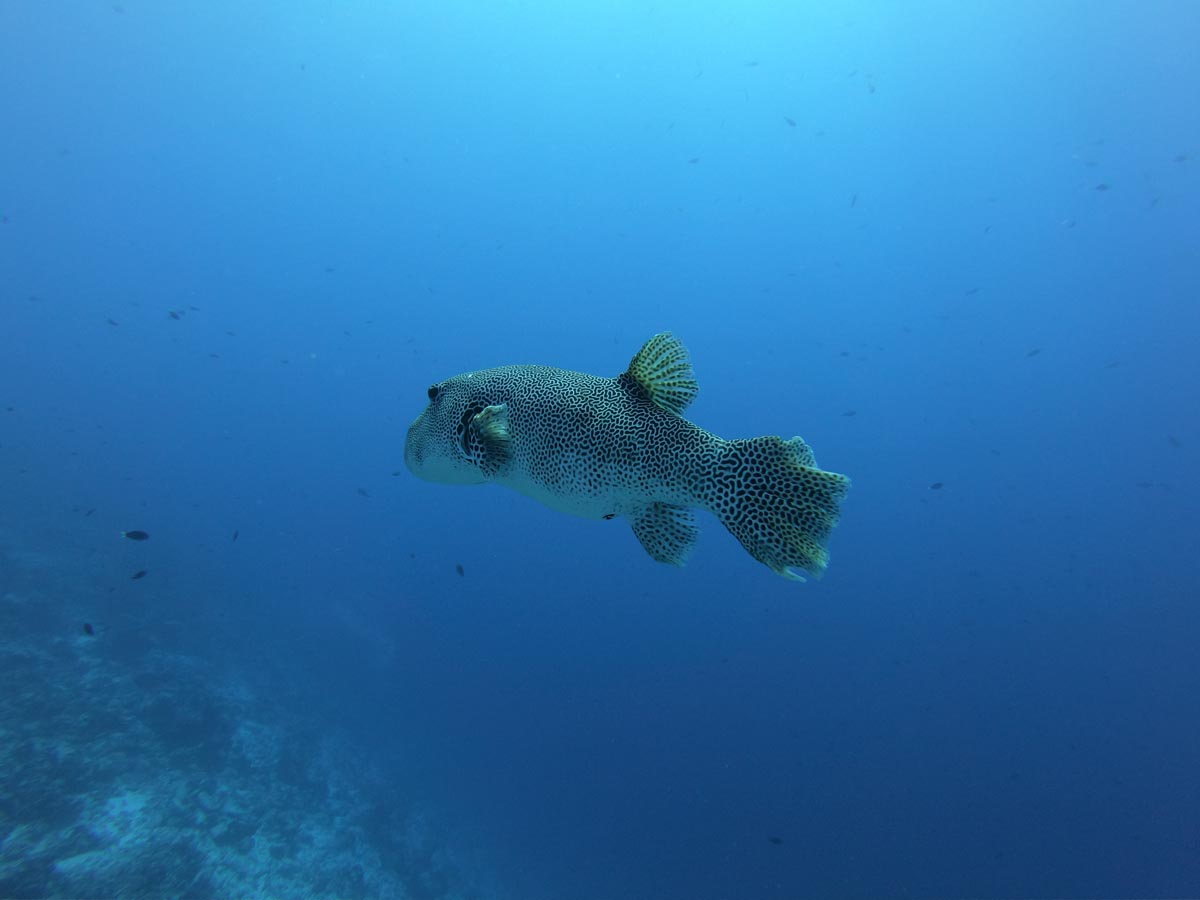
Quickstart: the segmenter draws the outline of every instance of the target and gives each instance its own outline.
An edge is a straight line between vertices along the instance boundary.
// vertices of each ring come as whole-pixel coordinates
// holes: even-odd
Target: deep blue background
[[[335,729],[350,731],[418,801],[454,823],[519,897],[1178,896],[1200,893],[1200,579],[1197,575],[1200,299],[1200,7],[1189,2],[857,3],[119,2],[0,4],[0,533],[73,562],[83,580],[153,564],[153,602],[127,588],[94,601],[118,633],[185,619],[179,650],[227,654]],[[624,525],[569,519],[499,489],[425,485],[402,470],[404,432],[431,381],[495,364],[534,362],[615,375],[652,332],[673,329],[691,349],[702,389],[689,417],[725,437],[801,433],[825,466],[855,479],[823,583],[792,586],[753,562],[711,517],[686,570],[652,564]],[[146,546],[119,540],[128,527],[152,531]]]

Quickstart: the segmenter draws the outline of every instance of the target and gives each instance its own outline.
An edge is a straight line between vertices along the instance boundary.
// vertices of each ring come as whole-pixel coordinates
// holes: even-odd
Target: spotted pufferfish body
[[[673,335],[664,332],[649,339],[622,375],[609,378],[539,365],[505,366],[462,374],[429,387],[430,404],[410,426],[405,447],[406,465],[415,475],[432,482],[466,484],[499,483],[531,497],[556,510],[593,519],[627,518],[645,550],[656,560],[682,566],[698,537],[694,509],[704,509],[715,515],[753,557],[786,578],[803,580],[796,568],[819,577],[828,563],[827,541],[850,483],[846,476],[818,469],[812,450],[799,436],[786,441],[775,436],[726,441],[682,417],[698,390],[687,351]]]

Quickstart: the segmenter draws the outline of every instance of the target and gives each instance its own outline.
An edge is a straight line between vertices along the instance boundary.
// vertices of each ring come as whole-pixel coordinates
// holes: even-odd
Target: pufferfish
[[[696,508],[713,513],[752,557],[787,579],[804,580],[801,571],[820,577],[828,563],[827,542],[850,484],[848,477],[818,468],[812,449],[799,437],[763,436],[729,441],[697,426],[682,415],[699,390],[687,350],[671,333],[660,333],[646,342],[622,375],[605,377],[539,365],[509,365],[461,374],[428,387],[429,404],[408,429],[405,450],[406,467],[423,480],[448,484],[501,484],[537,500],[554,510],[594,519],[627,518],[644,549],[656,561],[683,566],[697,539]]]

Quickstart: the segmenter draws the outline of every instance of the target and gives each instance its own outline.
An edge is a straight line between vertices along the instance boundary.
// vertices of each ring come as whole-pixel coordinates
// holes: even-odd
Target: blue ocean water
[[[1188,2],[828,3],[106,2],[9,2],[0,14],[0,896],[510,898],[514,899],[1195,896],[1200,890],[1199,574],[1200,330],[1200,7]],[[490,365],[533,362],[616,376],[648,337],[669,328],[688,345],[701,385],[688,417],[724,437],[802,434],[823,466],[853,479],[824,580],[792,585],[753,561],[711,515],[686,569],[651,562],[625,523],[572,519],[496,486],[455,488],[421,482],[404,469],[403,440],[431,382]]]

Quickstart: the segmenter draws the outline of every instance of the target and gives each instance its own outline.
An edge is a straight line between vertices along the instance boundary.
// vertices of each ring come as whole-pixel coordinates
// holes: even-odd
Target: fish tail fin
[[[812,450],[799,436],[786,441],[774,435],[726,442],[722,450],[710,496],[706,497],[708,507],[751,555],[781,576],[793,580],[805,580],[794,568],[820,578],[828,562],[827,540],[840,515],[839,505],[850,487],[850,478],[818,468]]]

